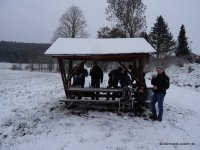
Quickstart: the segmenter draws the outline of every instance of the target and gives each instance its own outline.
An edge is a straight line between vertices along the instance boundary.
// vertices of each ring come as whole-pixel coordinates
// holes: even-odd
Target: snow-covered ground
[[[190,150],[188,149],[196,150],[200,149],[200,94],[199,89],[196,85],[200,85],[200,80],[199,76],[200,70],[200,65],[194,64],[188,64],[181,68],[174,66],[170,67],[166,71],[170,78],[173,84],[167,92],[164,105],[164,117],[162,122],[153,122],[144,118],[134,116],[129,113],[118,115],[117,113],[92,111],[84,112],[77,114],[71,110],[67,110],[64,105],[59,103],[58,98],[63,97],[64,93],[61,77],[59,73],[47,73],[20,71],[15,71],[9,70],[10,64],[0,63],[0,149],[5,150],[93,150],[167,150],[171,149],[183,150],[181,149]],[[195,70],[187,72],[189,65]],[[146,76],[150,79],[151,72]],[[88,77],[86,85],[90,83]],[[189,84],[192,86],[187,86]]]

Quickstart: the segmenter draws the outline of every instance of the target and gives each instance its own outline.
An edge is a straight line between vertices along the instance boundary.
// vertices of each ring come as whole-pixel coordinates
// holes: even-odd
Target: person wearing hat
[[[153,86],[153,93],[154,93],[152,97],[151,103],[151,107],[152,115],[151,114],[150,119],[155,120],[162,121],[163,109],[163,105],[165,94],[166,96],[166,91],[169,87],[170,81],[169,83],[169,78],[165,73],[164,68],[163,66],[159,66],[156,68],[157,74],[157,75],[153,77],[152,78],[151,83]],[[158,107],[159,111],[157,116],[157,114],[155,104],[158,103]]]

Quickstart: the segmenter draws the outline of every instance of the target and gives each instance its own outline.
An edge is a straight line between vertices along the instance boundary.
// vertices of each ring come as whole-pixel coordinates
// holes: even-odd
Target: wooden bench
[[[123,88],[95,88],[87,87],[83,88],[75,87],[71,87],[67,89],[67,92],[72,93],[78,93],[75,95],[79,95],[79,94],[83,97],[94,97],[98,95],[98,97],[106,97],[108,96],[107,94],[101,95],[103,94],[99,94],[95,95],[94,93],[98,92],[105,93],[109,93],[107,92],[114,93],[120,93],[122,97],[124,90]],[[121,107],[121,105],[125,106],[125,102],[121,100],[121,97],[117,97],[117,99],[113,100],[101,100],[103,99],[97,100],[80,99],[73,99],[69,97],[70,98],[65,99],[61,99],[58,101],[62,102],[69,103],[69,108],[74,102],[85,103],[93,103],[112,104],[118,104],[118,111],[120,111]],[[129,104],[132,109],[133,107],[133,99],[132,99],[130,104]],[[84,94],[85,93],[87,94]]]
[[[134,100],[133,98],[131,101],[131,103],[125,103],[122,101],[120,100],[122,99],[112,100],[89,100],[81,99],[83,100],[77,99],[61,99],[58,101],[68,104],[68,108],[70,108],[74,102],[83,103],[95,103],[110,104],[118,104],[118,111],[120,112],[122,106],[125,107],[123,106],[127,105],[130,107],[128,108],[133,108]]]
[[[121,98],[120,94],[122,95],[124,91],[124,89],[122,88],[97,88],[87,87],[83,88],[77,87],[71,87],[67,89],[68,95],[69,93],[69,97],[70,99],[72,95],[83,97],[102,97],[109,98],[113,96],[107,93],[113,93],[111,94],[115,93],[116,98]]]

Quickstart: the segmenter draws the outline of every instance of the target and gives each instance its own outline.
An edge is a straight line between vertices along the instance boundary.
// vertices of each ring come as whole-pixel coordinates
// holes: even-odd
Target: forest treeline
[[[30,43],[16,42],[0,41],[0,62],[20,63],[31,64],[36,64],[40,63],[45,64],[49,63],[50,59],[49,57],[44,55],[44,52],[49,48],[51,44]]]

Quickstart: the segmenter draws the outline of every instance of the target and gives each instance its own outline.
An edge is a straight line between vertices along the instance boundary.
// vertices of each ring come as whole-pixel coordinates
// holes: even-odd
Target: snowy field
[[[15,71],[9,70],[11,64],[0,63],[0,149],[3,150],[183,150],[200,150],[200,90],[198,86],[200,83],[200,65],[194,64],[190,64],[180,68],[173,66],[166,70],[173,84],[167,92],[164,105],[164,114],[162,122],[154,122],[144,118],[134,116],[129,113],[118,115],[117,113],[107,112],[89,111],[77,114],[71,110],[67,110],[64,105],[59,103],[58,99],[64,96],[64,92],[60,74],[58,73],[47,73],[20,71]],[[150,78],[152,73],[148,73],[146,78]],[[87,86],[90,79],[87,78]],[[189,70],[187,68],[191,66]]]

